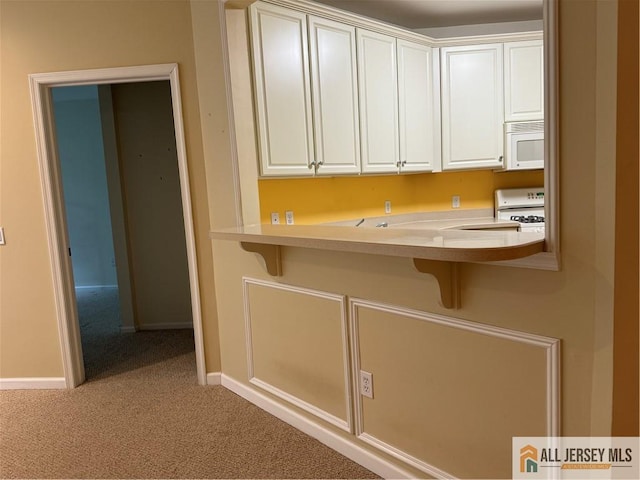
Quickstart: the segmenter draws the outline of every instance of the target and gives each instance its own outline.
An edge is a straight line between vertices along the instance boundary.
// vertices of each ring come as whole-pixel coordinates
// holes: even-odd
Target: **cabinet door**
[[[508,43],[504,43],[504,71],[505,93],[505,121],[514,121],[543,120],[544,116],[543,44],[541,40]]]
[[[503,63],[502,44],[487,44],[474,46],[445,47],[441,49],[442,91],[442,146],[443,170],[502,167],[503,155],[503,124],[504,120],[503,99]]]
[[[311,103],[307,46],[307,26],[305,14],[274,6],[256,2],[251,8],[251,28],[254,68],[258,131],[262,176],[283,175],[311,175],[314,160]]]
[[[397,40],[398,80],[398,94],[401,171],[432,171],[440,165],[440,119],[439,96],[439,74],[437,52],[434,59],[434,48],[402,40]]]
[[[357,29],[358,47],[358,72],[362,165],[362,171],[374,173],[385,172],[397,172],[399,165],[397,95],[396,41],[393,37],[364,30]]]
[[[328,20],[315,17],[309,17],[311,69],[317,170],[317,174],[360,173],[360,148],[359,139],[355,28]]]

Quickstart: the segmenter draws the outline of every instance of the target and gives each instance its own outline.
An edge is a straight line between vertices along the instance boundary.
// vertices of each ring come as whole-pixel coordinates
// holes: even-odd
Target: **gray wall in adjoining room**
[[[72,87],[54,87],[52,91],[58,153],[60,162],[70,244],[72,251],[72,259],[75,287],[94,286],[116,286],[117,284],[110,216],[102,135],[101,117],[97,86],[74,86]]]

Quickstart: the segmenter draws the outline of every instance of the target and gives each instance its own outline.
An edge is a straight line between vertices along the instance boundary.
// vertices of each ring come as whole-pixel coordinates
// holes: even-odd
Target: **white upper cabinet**
[[[400,171],[408,172],[437,170],[440,166],[440,90],[438,49],[398,39],[397,44],[398,90],[399,126]]]
[[[505,43],[504,48],[504,76],[505,98],[505,121],[519,121],[544,120],[544,99],[543,44],[542,40]]]
[[[394,37],[357,28],[358,75],[362,164],[362,172],[367,173],[397,172],[400,164],[398,142],[398,94],[396,52],[396,41]]]
[[[261,160],[261,172],[263,176],[306,175],[313,175],[314,155],[307,35],[307,23],[306,14],[259,2],[251,6],[251,32],[252,40],[260,156]]]
[[[333,21],[316,17],[309,17],[309,39],[310,49],[316,156],[316,174],[360,173],[360,155],[357,72],[356,61],[356,39],[355,28]]]
[[[503,94],[503,44],[486,44],[484,45],[448,47],[441,48],[442,106],[442,150],[443,170],[479,168],[500,168],[503,164],[504,121]]]
[[[249,7],[257,126],[261,176],[298,176],[419,172],[486,168],[504,169],[505,122],[543,121],[543,42],[530,34],[501,43],[432,47],[432,40],[403,32],[394,27],[372,26],[369,20],[355,21],[353,16],[323,18],[326,10],[300,6],[300,11],[258,1]],[[490,41],[499,42],[503,37],[494,35]]]

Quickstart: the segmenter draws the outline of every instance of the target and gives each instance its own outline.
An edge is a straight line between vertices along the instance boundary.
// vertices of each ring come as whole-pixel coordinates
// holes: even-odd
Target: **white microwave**
[[[505,155],[506,159],[505,166],[506,170],[519,170],[540,169],[544,168],[544,121],[532,121],[530,122],[509,122],[505,123]]]

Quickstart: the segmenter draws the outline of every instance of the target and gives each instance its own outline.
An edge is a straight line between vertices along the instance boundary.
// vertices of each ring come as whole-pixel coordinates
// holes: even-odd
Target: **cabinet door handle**
[[[317,166],[318,168],[324,164],[324,163],[323,161],[319,161],[317,164]]]
[[[309,169],[314,169],[316,165],[316,162],[314,161],[312,161],[308,166]]]
[[[501,163],[503,162],[503,156],[500,156],[498,160],[500,164]]]
[[[396,162],[396,167],[400,168],[399,167],[401,166],[401,162],[399,161]]]
[[[404,167],[406,164],[407,163],[406,160],[401,162],[401,166]]]

